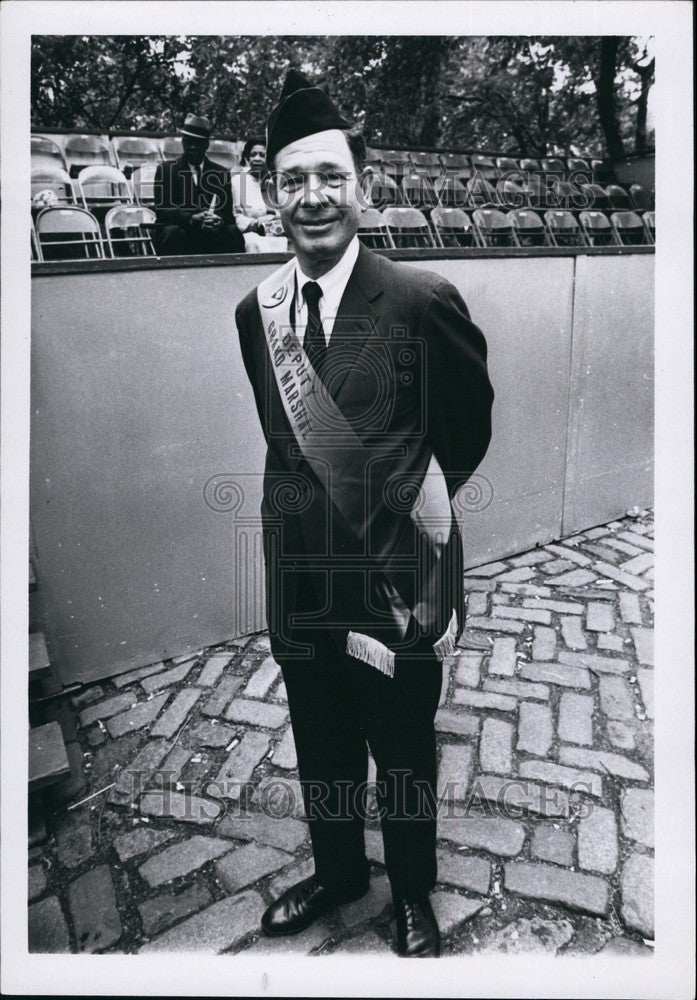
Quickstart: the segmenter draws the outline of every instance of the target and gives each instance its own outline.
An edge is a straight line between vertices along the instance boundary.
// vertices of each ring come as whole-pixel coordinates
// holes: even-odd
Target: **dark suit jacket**
[[[191,216],[210,207],[213,195],[217,195],[217,204],[215,212],[227,222],[234,221],[230,175],[226,168],[204,156],[201,171],[201,183],[196,186],[187,160],[182,155],[179,159],[158,164],[154,181],[156,217],[159,223],[179,226],[186,229]]]
[[[440,276],[380,257],[362,246],[342,299],[328,349],[329,392],[364,446],[384,448],[385,461],[366,469],[364,500],[370,535],[380,552],[391,551],[415,530],[411,513],[418,487],[433,455],[440,464],[451,499],[481,462],[490,441],[493,392],[488,376],[486,343],[456,288]],[[274,658],[281,664],[324,630],[343,649],[348,631],[381,620],[385,580],[370,552],[351,532],[296,445],[271,368],[255,289],[237,306],[236,317],[242,352],[268,447],[262,508],[267,580],[267,614]],[[459,632],[465,626],[461,541],[454,518],[445,526],[440,585],[431,639],[437,639],[445,629],[454,609],[458,612]],[[414,609],[418,588],[413,571],[407,570],[392,578],[407,609]],[[342,454],[337,448],[330,473],[341,476]],[[412,544],[417,575],[419,559],[418,534]]]

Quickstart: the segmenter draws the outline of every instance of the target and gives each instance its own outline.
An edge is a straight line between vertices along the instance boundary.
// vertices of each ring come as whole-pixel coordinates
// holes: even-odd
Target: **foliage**
[[[32,119],[35,126],[67,128],[174,130],[189,110],[209,115],[217,134],[241,137],[261,130],[278,94],[285,70],[292,65],[325,85],[348,116],[363,126],[370,141],[390,145],[488,149],[530,156],[567,152],[602,152],[616,156],[631,148],[645,149],[652,141],[647,119],[648,94],[655,75],[649,40],[629,38],[563,37],[353,36],[34,36],[32,54]]]

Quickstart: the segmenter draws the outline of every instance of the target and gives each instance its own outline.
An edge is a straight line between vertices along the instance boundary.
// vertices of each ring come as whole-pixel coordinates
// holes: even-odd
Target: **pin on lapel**
[[[281,305],[286,299],[288,292],[288,285],[286,284],[277,289],[263,304],[265,308],[272,308]]]

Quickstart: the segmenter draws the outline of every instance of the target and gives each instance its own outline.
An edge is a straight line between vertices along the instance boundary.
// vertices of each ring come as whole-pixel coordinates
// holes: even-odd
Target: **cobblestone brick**
[[[380,915],[391,901],[391,893],[389,881],[385,875],[380,874],[371,879],[368,893],[360,899],[341,907],[340,912],[341,920],[346,927],[352,928],[369,919],[374,919]]]
[[[505,619],[498,617],[471,617],[468,621],[468,626],[473,629],[483,629],[489,631],[498,631],[518,635],[523,633],[525,627],[523,623]]]
[[[511,679],[486,678],[483,686],[485,691],[510,695],[519,698],[527,698],[547,701],[549,698],[549,689],[547,686],[523,680]]]
[[[557,639],[555,629],[542,626],[537,626],[534,630],[534,637],[532,649],[532,655],[534,660],[552,660],[555,656],[557,645]]]
[[[609,578],[616,581],[622,585],[636,591],[642,591],[646,590],[650,587],[650,583],[640,578],[615,567],[600,560],[594,564],[595,571]]]
[[[460,712],[447,709],[442,709],[437,712],[435,719],[435,727],[437,732],[445,732],[460,736],[467,737],[478,735],[479,729],[479,718],[466,712]]]
[[[605,751],[590,750],[573,747],[561,747],[560,752],[560,759],[562,763],[595,769],[613,774],[617,776],[633,780],[647,781],[649,777],[648,772],[641,766],[621,755]]]
[[[525,599],[522,604],[526,607],[540,607],[559,614],[570,615],[581,615],[584,609],[584,605],[580,603],[569,601],[562,601],[546,599]]]
[[[33,953],[60,953],[69,951],[69,937],[68,928],[57,897],[52,896],[28,907],[28,952]]]
[[[201,695],[201,691],[191,688],[186,688],[178,693],[165,712],[158,720],[149,733],[150,737],[163,737],[170,740],[184,723],[189,713],[195,705]]]
[[[462,704],[472,708],[486,709],[487,708],[496,709],[502,711],[515,711],[517,703],[515,698],[508,696],[490,692],[476,691],[461,688],[455,691],[453,697],[455,703]]]
[[[280,673],[280,667],[272,657],[267,657],[257,669],[255,670],[243,691],[244,697],[263,699],[277,679]]]
[[[637,931],[645,937],[653,939],[654,933],[654,859],[644,855],[633,854],[629,857],[623,867],[620,884],[621,892],[621,917],[627,927]]]
[[[535,549],[528,552],[516,556],[508,561],[515,566],[526,566],[537,565],[543,562],[549,561],[551,557],[548,552],[543,549]]]
[[[550,761],[530,760],[519,762],[519,772],[521,777],[528,778],[563,787],[575,791],[581,791],[602,798],[602,782],[601,777],[589,771],[585,771],[563,766]]]
[[[494,576],[508,568],[507,564],[500,561],[487,564],[465,571],[464,576],[468,579],[473,576],[488,577]]]
[[[455,683],[471,687],[476,687],[479,683],[481,666],[483,654],[471,652],[466,652],[459,655],[456,660],[457,666],[455,677]]]
[[[648,847],[653,848],[655,844],[654,825],[654,795],[653,790],[647,789],[628,788],[622,790],[621,801],[621,823],[623,832],[625,836]]]
[[[452,801],[462,801],[466,800],[472,769],[472,748],[468,745],[445,744],[442,748],[438,776],[438,796],[439,800],[443,797]]]
[[[191,671],[194,665],[194,661],[190,660],[162,673],[155,674],[142,680],[141,685],[146,692],[150,694],[183,681]]]
[[[297,766],[297,758],[292,728],[289,726],[281,741],[275,749],[273,756],[273,762],[275,765],[285,769],[295,769]]]
[[[268,846],[259,846],[251,842],[235,850],[217,862],[215,867],[217,876],[227,893],[232,894],[286,865],[293,860],[293,855]]]
[[[578,850],[579,864],[581,868],[605,874],[611,874],[616,870],[618,858],[617,825],[613,811],[607,808],[596,806],[588,815],[580,819],[578,829]]]
[[[467,607],[468,614],[473,615],[486,615],[488,610],[488,603],[487,592],[477,591],[469,593]]]
[[[570,867],[573,863],[573,855],[575,840],[573,834],[568,831],[557,828],[550,824],[539,824],[534,827],[531,845],[531,852],[532,856],[541,860],[556,863],[563,866]]]
[[[559,656],[559,661],[566,665],[589,670],[597,674],[607,673],[614,674],[623,674],[629,671],[629,661],[618,657],[609,657],[590,652],[578,652],[560,651]]]
[[[225,837],[253,841],[293,853],[308,837],[308,827],[306,823],[290,817],[277,817],[258,813],[244,813],[240,815],[226,815],[221,821],[218,827],[218,833]]]
[[[243,956],[252,955],[276,956],[283,955],[307,955],[314,949],[318,948],[323,942],[332,937],[332,926],[330,920],[326,918],[321,918],[304,931],[297,934],[275,938],[268,938],[263,936],[252,945],[243,951]],[[345,951],[350,950],[345,946],[340,950]]]
[[[563,544],[548,544],[545,548],[547,552],[551,552],[557,555],[561,558],[567,559],[580,566],[590,566],[593,560],[569,545]]]
[[[80,712],[79,719],[82,728],[86,728],[98,720],[104,720],[129,709],[137,702],[137,698],[134,694],[124,693],[93,705]]]
[[[441,816],[438,826],[438,836],[468,847],[487,851],[495,855],[516,856],[522,848],[525,838],[525,831],[522,825],[514,820],[495,817],[476,817],[454,818]]]
[[[611,633],[598,633],[596,644],[599,650],[609,650],[619,652],[623,652],[625,648],[625,642],[618,636]]]
[[[559,789],[549,789],[521,777],[507,778],[491,775],[478,775],[473,784],[473,799],[495,803],[509,818],[524,813],[552,817],[568,817],[570,813],[569,797],[566,792]]]
[[[592,631],[599,632],[610,632],[614,630],[615,626],[615,621],[613,608],[606,602],[589,602],[586,611],[586,628]]]
[[[197,883],[177,894],[167,893],[145,901],[138,906],[143,932],[146,936],[152,936],[161,932],[177,921],[202,909],[212,901],[211,892],[204,886]]]
[[[197,835],[162,850],[139,866],[139,873],[149,886],[155,887],[195,871],[212,860],[217,859],[232,849],[228,840]]]
[[[101,951],[116,943],[121,937],[122,927],[117,908],[115,894],[110,871],[108,865],[102,865],[87,872],[73,881],[68,888],[68,896],[78,950],[82,952],[90,952]]]
[[[512,677],[515,673],[516,665],[516,643],[514,638],[506,637],[499,637],[494,640],[492,651],[489,661],[488,668],[489,674],[494,674]]]
[[[229,653],[218,653],[209,658],[206,662],[200,674],[197,682],[197,686],[204,687],[214,687],[219,681],[226,666],[232,662],[234,655]]]
[[[225,713],[226,720],[236,722],[244,723],[276,729],[283,725],[287,720],[287,713],[283,707],[239,699],[235,699],[229,706]]]
[[[252,799],[252,804],[264,814],[277,819],[287,817],[292,817],[298,819],[305,819],[305,814],[302,791],[299,780],[293,775],[284,774],[280,776],[274,775],[267,775],[260,781],[255,790]],[[371,778],[369,769],[369,783]]]
[[[606,538],[603,544],[618,552],[628,555],[636,555],[641,554],[642,550],[638,547],[617,538]]]
[[[649,719],[654,719],[654,701],[653,670],[645,668],[640,668],[637,672],[637,677],[646,714]]]
[[[499,606],[496,612],[500,617],[551,626],[551,611],[538,608],[534,609],[522,607],[507,607]]]
[[[226,761],[216,776],[217,793],[225,798],[238,799],[241,792],[240,785],[249,781],[255,768],[267,754],[270,746],[270,740],[266,735],[251,731],[245,733],[237,746],[232,749]]]
[[[619,599],[621,617],[624,623],[642,625],[642,618],[638,594],[632,592],[620,592]]]
[[[593,744],[593,715],[594,705],[592,696],[566,692],[561,695],[559,707],[558,730],[559,740],[589,746]]]
[[[183,822],[199,825],[207,825],[217,821],[223,808],[221,803],[195,795],[177,791],[172,791],[167,787],[147,792],[140,799],[139,807],[142,815],[159,818],[168,818]]]
[[[530,918],[523,917],[507,924],[498,930],[487,940],[485,954],[495,953],[512,955],[525,954],[555,955],[561,947],[567,944],[573,937],[574,929],[570,921],[563,919],[546,920],[537,916]]]
[[[522,677],[532,681],[585,689],[590,689],[591,685],[588,671],[582,667],[576,667],[554,662],[538,662],[534,661],[521,666],[520,673]]]
[[[89,814],[83,813],[72,813],[58,818],[55,830],[58,860],[64,865],[70,868],[77,867],[91,856],[93,851]]]
[[[553,736],[552,716],[549,707],[531,702],[522,702],[520,706],[517,750],[541,756],[547,755],[552,744]]]
[[[652,628],[632,627],[631,632],[638,660],[642,664],[650,666],[654,666],[654,631]]]
[[[206,716],[211,717],[216,717],[221,716],[243,682],[243,678],[230,676],[225,676],[219,681],[210,697],[201,708],[201,713]]]
[[[99,685],[93,685],[71,698],[71,703],[75,709],[80,709],[99,700],[104,697],[104,689]]]
[[[287,889],[314,874],[314,859],[311,857],[290,869],[285,871],[272,880],[268,888],[269,897],[274,900],[278,898]]]
[[[151,724],[157,716],[169,697],[169,693],[164,693],[149,700],[138,704],[125,713],[116,716],[107,722],[107,728],[111,737],[115,739],[127,733],[135,731]]]
[[[654,549],[653,541],[645,535],[638,531],[632,530],[619,532],[618,538],[641,548],[652,552]]]
[[[235,736],[236,731],[234,727],[218,723],[216,719],[205,719],[187,730],[187,742],[190,747],[222,748],[227,746]]]
[[[599,683],[599,693],[602,712],[610,719],[625,720],[634,718],[634,703],[631,691],[628,684],[621,676],[601,676]]]
[[[636,746],[636,740],[634,734],[634,726],[628,723],[609,719],[606,723],[606,730],[608,738],[611,744],[619,749],[634,750]]]
[[[486,905],[486,901],[468,899],[455,893],[439,890],[431,894],[430,901],[442,935],[446,936],[474,916]]]
[[[587,644],[579,619],[571,616],[564,616],[561,620],[561,625],[562,637],[567,647],[578,650],[586,650]]]
[[[123,805],[133,802],[141,793],[167,753],[169,746],[166,740],[149,742],[144,746],[130,763],[121,768],[117,776],[114,786],[110,791],[108,798],[109,802]]]
[[[171,840],[175,836],[174,831],[166,830],[154,830],[142,826],[116,837],[113,842],[113,846],[120,861],[126,861],[131,858],[147,852]]]
[[[551,575],[559,575],[573,569],[574,565],[572,561],[562,558],[557,558],[540,567],[543,573]]]
[[[164,663],[160,661],[117,676],[111,679],[112,684],[118,689],[125,687],[142,679],[153,675],[165,669]]]
[[[621,565],[621,570],[634,574],[640,574],[653,566],[654,558],[652,551],[647,553],[643,553],[628,560],[624,561]]]
[[[164,782],[165,784],[176,785],[180,778],[182,772],[193,755],[193,749],[179,746],[174,746],[161,767],[154,777],[159,780],[160,785]]]
[[[30,903],[44,892],[47,882],[43,866],[39,865],[30,865],[28,869],[28,899]]]
[[[609,887],[604,880],[596,876],[571,872],[564,869],[547,865],[522,862],[507,862],[504,867],[505,888],[509,891],[527,898],[539,899],[554,903],[562,903],[575,909],[602,916],[607,913],[609,902]]]
[[[512,583],[502,583],[499,590],[508,594],[519,594],[528,597],[550,597],[552,592],[548,587],[525,583],[520,584]]]
[[[438,854],[438,881],[444,883],[485,895],[489,892],[491,880],[491,862],[477,856],[441,851]]]
[[[500,720],[492,718],[486,718],[483,722],[479,748],[479,759],[482,770],[495,773],[508,774],[512,771],[512,752],[513,726]]]
[[[165,932],[140,949],[140,953],[149,953],[158,951],[219,953],[239,943],[249,934],[258,929],[259,923],[265,907],[262,897],[254,891],[247,891],[220,901]]]
[[[547,581],[550,586],[559,587],[580,587],[595,580],[595,574],[585,569],[577,569],[553,578],[551,578]]]

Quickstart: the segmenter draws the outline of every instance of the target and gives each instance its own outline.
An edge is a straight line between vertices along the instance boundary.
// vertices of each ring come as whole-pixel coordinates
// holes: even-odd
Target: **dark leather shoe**
[[[347,893],[334,889],[325,888],[314,875],[287,889],[264,913],[261,920],[262,931],[268,936],[292,935],[300,932],[308,927],[317,919],[338,905],[360,899],[368,890],[368,885],[351,893]]]
[[[439,929],[428,897],[424,896],[417,899],[409,900],[402,898],[393,898],[397,932],[397,951],[401,957],[439,957],[441,950],[441,942]]]

